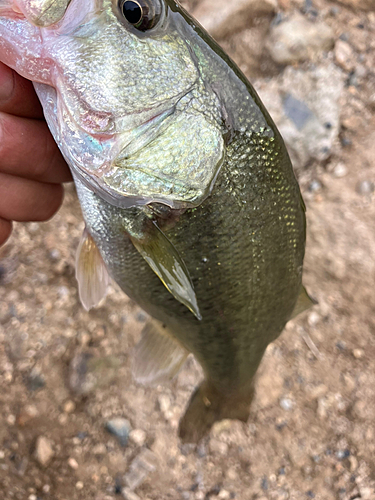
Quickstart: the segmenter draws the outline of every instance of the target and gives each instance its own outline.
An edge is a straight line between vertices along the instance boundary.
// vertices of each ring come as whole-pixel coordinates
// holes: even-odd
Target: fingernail
[[[0,102],[8,101],[12,95],[14,87],[14,77],[13,70],[4,64],[0,62]]]

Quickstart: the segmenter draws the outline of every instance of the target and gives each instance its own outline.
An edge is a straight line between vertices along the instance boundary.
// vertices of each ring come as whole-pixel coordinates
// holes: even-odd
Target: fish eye
[[[144,32],[151,29],[157,25],[162,13],[162,9],[160,0],[122,0],[120,3],[120,9],[127,22],[133,26],[138,30]]]

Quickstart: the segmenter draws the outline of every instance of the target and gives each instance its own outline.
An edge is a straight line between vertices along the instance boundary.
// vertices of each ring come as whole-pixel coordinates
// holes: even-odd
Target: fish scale
[[[273,122],[250,83],[212,38],[173,0],[139,0],[148,13],[159,12],[147,30],[147,18],[140,7],[142,31],[126,19],[121,0],[11,0],[0,0],[0,49],[3,61],[34,82],[48,125],[72,171],[86,225],[77,254],[77,279],[81,301],[86,310],[97,305],[105,295],[109,276],[154,319],[148,321],[133,355],[132,370],[139,383],[162,383],[176,375],[191,351],[202,366],[206,378],[193,394],[180,424],[179,435],[185,441],[198,441],[216,421],[226,418],[248,419],[256,371],[267,345],[279,335],[289,319],[312,304],[301,284],[305,241],[305,208],[284,143]]]

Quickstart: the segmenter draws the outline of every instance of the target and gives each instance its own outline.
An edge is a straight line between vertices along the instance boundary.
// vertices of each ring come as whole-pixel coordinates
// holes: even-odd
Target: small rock
[[[352,351],[354,358],[358,359],[362,359],[364,357],[365,353],[363,349],[359,349],[357,348]]]
[[[101,358],[100,357],[96,357],[90,352],[86,351],[84,352],[78,352],[71,361],[69,369],[69,387],[74,393],[80,396],[85,396],[93,392],[98,387],[108,385],[115,378],[121,362],[118,358],[110,356]]]
[[[354,71],[356,60],[355,62],[355,57],[354,52],[352,48],[346,41],[338,40],[336,43],[334,52],[335,56],[335,60],[338,65],[343,69],[348,72]]]
[[[321,384],[311,389],[310,393],[311,399],[316,399],[321,398],[321,397],[326,395],[328,391],[328,389],[325,385]]]
[[[159,407],[163,414],[165,414],[170,409],[171,403],[169,396],[165,394],[161,394],[160,396],[159,394],[158,401]]]
[[[34,456],[37,462],[43,467],[47,467],[54,455],[52,444],[50,440],[43,436],[38,436],[35,447]]]
[[[375,492],[372,488],[365,487],[361,487],[360,490],[361,499],[366,500],[370,500],[374,498]]]
[[[107,453],[107,449],[105,445],[103,443],[99,443],[93,447],[92,452],[95,455],[104,455]]]
[[[134,493],[130,488],[123,488],[122,492],[122,496],[126,499],[124,500],[141,500],[139,496]]]
[[[351,472],[354,472],[358,467],[358,461],[354,455],[350,455],[349,458],[350,468]]]
[[[28,500],[37,500],[37,496],[35,494],[31,494],[30,496],[29,494]]]
[[[281,408],[285,410],[286,411],[290,411],[292,410],[294,406],[294,402],[289,398],[281,398],[280,400],[280,404]]]
[[[69,400],[67,401],[66,401],[63,408],[65,413],[69,414],[74,412],[75,408],[75,403],[73,401]]]
[[[11,415],[8,415],[6,420],[8,424],[8,425],[13,426],[16,422],[16,418],[13,414],[9,414]]]
[[[317,180],[313,180],[310,184],[308,190],[313,193],[319,191],[322,187],[321,183]]]
[[[84,483],[82,481],[78,481],[75,486],[77,490],[82,490],[84,487]]]
[[[21,410],[17,418],[17,424],[20,426],[24,426],[29,422],[37,417],[39,413],[37,409],[34,405],[25,405]]]
[[[135,429],[130,432],[129,437],[132,442],[139,446],[143,446],[146,441],[146,438],[147,436],[145,431],[141,429]]]
[[[348,172],[348,170],[345,164],[341,162],[334,167],[333,171],[333,175],[338,178],[341,178],[346,176]]]
[[[357,188],[356,189],[359,194],[364,195],[371,195],[375,190],[375,186],[373,182],[366,180],[363,181],[357,184]]]
[[[79,466],[77,461],[73,458],[72,457],[68,459],[68,463],[69,467],[73,469],[73,470],[77,470]]]
[[[224,490],[221,490],[217,497],[218,499],[225,500],[229,500],[230,498],[230,493],[226,490],[222,489]]]
[[[309,21],[303,16],[296,12],[284,21],[277,25],[275,25],[271,28],[269,40],[267,41],[266,46],[272,58],[276,63],[286,65],[317,58],[323,52],[332,49],[334,42],[334,34],[331,28],[324,23],[313,23]]]
[[[5,452],[2,450],[0,450],[0,460],[4,459],[5,457]]]
[[[126,446],[128,442],[129,434],[131,430],[131,426],[130,422],[126,419],[122,418],[116,418],[107,422],[105,426],[106,430],[115,436],[119,442],[121,446]]]
[[[277,0],[236,0],[236,2],[228,2],[228,0],[206,0],[203,2],[199,2],[193,13],[194,16],[214,38],[219,39],[225,38],[232,33],[238,32],[252,25],[257,17],[272,16],[277,10]]]
[[[124,478],[126,483],[128,487],[132,490],[136,489],[146,479],[148,475],[156,470],[158,461],[157,457],[152,451],[147,449],[143,449],[139,455],[134,459],[130,465],[129,469]]]
[[[220,441],[216,439],[211,439],[209,444],[210,450],[212,453],[216,453],[225,456],[228,452],[228,447],[227,443]]]
[[[355,404],[353,406],[353,411],[354,413],[357,418],[365,420],[371,413],[369,410],[367,402],[362,400],[357,400]]]
[[[29,390],[33,392],[42,389],[45,385],[45,380],[44,376],[41,372],[37,367],[34,367],[31,371],[27,379],[27,383],[26,383],[28,390]]]

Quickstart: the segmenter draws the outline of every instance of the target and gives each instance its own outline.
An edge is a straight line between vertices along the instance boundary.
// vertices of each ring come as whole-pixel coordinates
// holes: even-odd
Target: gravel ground
[[[74,275],[75,252],[83,226],[73,185],[68,187],[63,207],[53,220],[44,224],[17,224],[11,240],[0,252],[0,500],[114,500],[121,497],[130,500],[201,500],[206,499],[273,500],[294,499],[338,500],[375,499],[375,316],[375,230],[375,163],[375,11],[374,0],[346,0],[340,3],[317,0],[242,1],[197,0],[184,3],[211,31],[263,94],[289,145],[307,206],[308,230],[304,284],[320,304],[288,324],[282,336],[268,348],[257,379],[257,392],[248,424],[224,420],[197,446],[179,444],[176,429],[190,395],[202,375],[193,358],[169,386],[146,389],[132,382],[128,360],[147,316],[113,285],[105,304],[87,314],[79,303]],[[308,116],[308,126],[301,122],[301,116]],[[295,92],[285,93],[297,81]],[[280,90],[280,109],[276,105]]]

